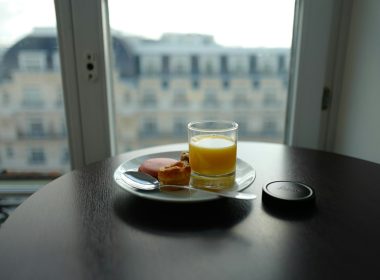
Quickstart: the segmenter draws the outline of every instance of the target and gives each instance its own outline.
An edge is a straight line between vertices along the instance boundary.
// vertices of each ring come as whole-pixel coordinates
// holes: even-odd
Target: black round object
[[[305,184],[299,182],[285,181],[275,181],[270,183],[263,187],[262,197],[264,201],[270,203],[274,205],[285,206],[309,206],[314,202],[315,198],[315,193],[313,189]]]

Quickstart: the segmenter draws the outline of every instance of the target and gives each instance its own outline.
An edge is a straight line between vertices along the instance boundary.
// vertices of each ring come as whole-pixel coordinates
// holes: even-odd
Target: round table
[[[208,202],[185,204],[155,201],[137,197],[120,188],[113,180],[113,173],[120,164],[134,157],[157,152],[187,150],[186,143],[155,147],[122,154],[68,173],[46,185],[17,208],[0,229],[0,279],[197,279],[366,279],[380,279],[380,273],[377,266],[380,259],[380,165],[373,163],[331,153],[267,143],[239,142],[238,156],[255,168],[257,176],[252,185],[244,191],[258,194],[258,199],[251,201],[240,201],[228,199],[218,199]],[[315,207],[289,210],[274,207],[262,202],[262,187],[270,181],[287,180],[301,182],[314,188],[316,196]]]

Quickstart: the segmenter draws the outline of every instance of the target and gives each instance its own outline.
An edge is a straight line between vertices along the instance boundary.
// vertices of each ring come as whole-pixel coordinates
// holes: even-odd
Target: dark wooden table
[[[120,155],[69,173],[51,182],[29,198],[15,211],[0,229],[0,279],[197,279],[380,279],[380,165],[365,161],[329,153],[288,147],[283,145],[240,142],[239,147],[239,157],[252,164],[257,173],[256,181],[245,191],[256,193],[259,198],[250,202],[225,199],[193,204],[177,204],[152,201],[133,196],[113,182],[113,171],[125,160],[148,153],[186,149],[186,145],[172,145],[146,149]],[[263,185],[276,180],[289,180],[300,181],[313,187],[316,192],[316,203],[314,208],[289,211],[273,208],[263,203],[261,194]]]

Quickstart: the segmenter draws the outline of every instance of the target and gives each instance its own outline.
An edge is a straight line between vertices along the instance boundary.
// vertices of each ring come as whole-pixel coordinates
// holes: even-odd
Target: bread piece
[[[168,165],[159,169],[158,174],[158,179],[162,185],[187,185],[189,184],[191,169],[189,164],[185,161],[177,161],[176,163]]]
[[[153,158],[145,160],[139,167],[138,170],[140,172],[146,173],[156,178],[158,178],[158,172],[160,168],[168,165],[173,164],[177,162],[177,160],[170,158]]]

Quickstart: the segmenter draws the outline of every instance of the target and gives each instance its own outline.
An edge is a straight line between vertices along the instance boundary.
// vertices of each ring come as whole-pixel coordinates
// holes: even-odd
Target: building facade
[[[275,142],[283,142],[288,84],[290,49],[254,49],[225,47],[216,44],[211,36],[192,34],[164,34],[160,40],[149,40],[137,37],[128,37],[114,33],[113,38],[113,52],[114,60],[113,83],[114,92],[117,148],[118,153],[153,145],[187,141],[187,123],[194,120],[207,119],[223,119],[234,120],[239,123],[239,140],[251,140]],[[52,32],[41,32],[36,31],[8,48],[3,54],[0,71],[0,169],[20,171],[65,172],[69,169],[69,157],[58,49],[56,35]]]

